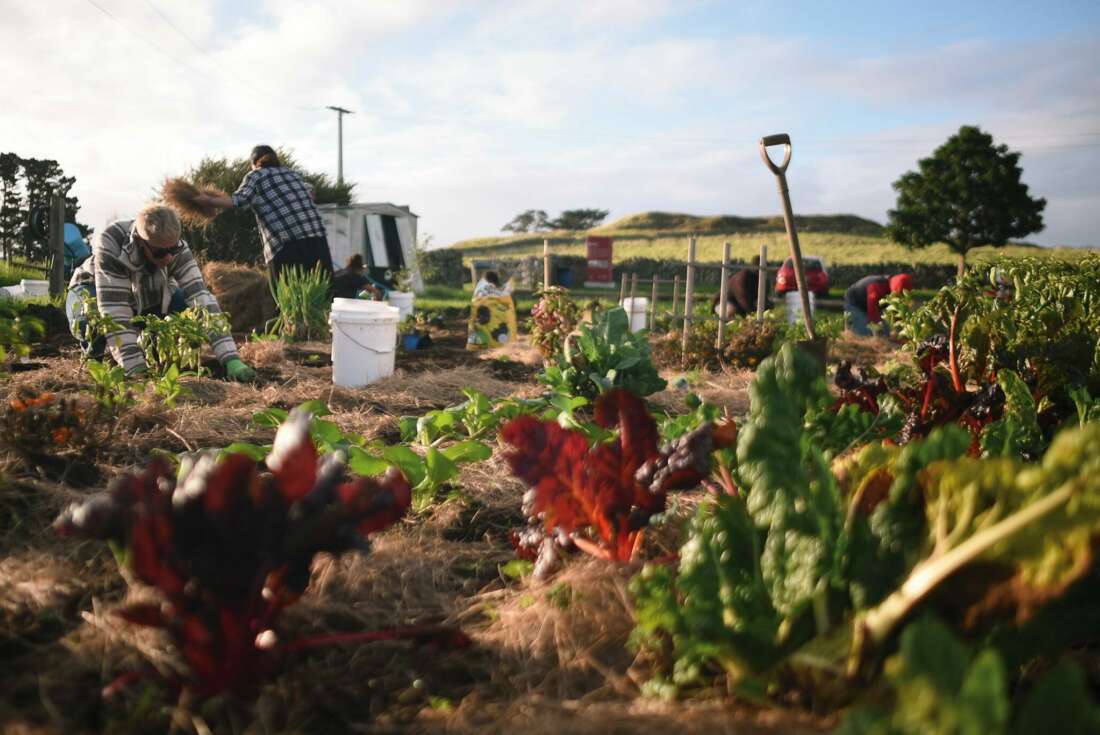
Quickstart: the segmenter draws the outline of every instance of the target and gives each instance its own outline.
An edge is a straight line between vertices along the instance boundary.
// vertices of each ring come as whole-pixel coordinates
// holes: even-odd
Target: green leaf
[[[427,474],[424,459],[407,447],[402,445],[385,447],[382,451],[382,458],[399,468],[411,486],[416,487],[423,482]]]
[[[259,445],[243,442],[234,442],[221,450],[220,456],[224,457],[233,454],[243,454],[258,462],[264,460],[271,450],[271,445]]]
[[[433,447],[429,447],[425,454],[424,463],[426,470],[426,484],[432,487],[437,488],[457,476],[459,470],[456,464],[441,451]]]
[[[1030,735],[1034,733],[1049,733],[1061,735],[1084,735],[1100,732],[1100,712],[1093,702],[1082,671],[1075,663],[1066,661],[1046,673],[1035,685],[1027,697],[1021,710],[1013,725],[1012,732],[1016,735]]]
[[[492,449],[486,444],[482,442],[471,440],[467,440],[452,445],[443,449],[441,453],[448,459],[456,463],[465,463],[483,461],[489,459],[492,454]]]
[[[367,477],[380,475],[385,473],[392,464],[384,459],[373,456],[364,449],[357,446],[349,446],[348,451],[348,469],[354,474]]]
[[[310,413],[315,418],[332,415],[332,412],[323,401],[316,399],[311,399],[300,404],[296,407],[301,411]]]
[[[272,407],[254,413],[252,417],[252,421],[256,426],[278,428],[290,415],[288,410]]]
[[[534,566],[533,562],[526,560],[516,559],[508,562],[500,566],[501,573],[505,576],[514,579],[519,579],[530,574],[533,570]]]

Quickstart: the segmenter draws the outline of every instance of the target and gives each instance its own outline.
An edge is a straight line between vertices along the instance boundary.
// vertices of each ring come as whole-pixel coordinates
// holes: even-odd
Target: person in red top
[[[849,324],[849,329],[855,334],[868,337],[871,333],[868,324],[879,323],[881,319],[880,302],[888,293],[899,293],[912,288],[912,277],[908,274],[903,273],[889,277],[882,275],[866,276],[850,286],[845,293],[844,308]]]

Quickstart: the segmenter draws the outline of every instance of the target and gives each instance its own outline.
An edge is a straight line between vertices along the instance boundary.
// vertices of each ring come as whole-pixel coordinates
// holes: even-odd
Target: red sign
[[[586,241],[587,249],[587,264],[585,286],[613,286],[613,255],[612,238],[608,237],[589,236]]]

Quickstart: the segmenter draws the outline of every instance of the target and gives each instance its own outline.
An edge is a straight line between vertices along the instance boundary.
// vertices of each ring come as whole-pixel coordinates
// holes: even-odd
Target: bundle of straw
[[[201,193],[217,196],[225,196],[226,192],[212,185],[205,184],[198,187],[182,178],[167,179],[162,189],[162,195],[166,202],[176,210],[185,224],[202,227],[210,224],[222,209],[211,205],[201,205],[195,202],[195,198]]]

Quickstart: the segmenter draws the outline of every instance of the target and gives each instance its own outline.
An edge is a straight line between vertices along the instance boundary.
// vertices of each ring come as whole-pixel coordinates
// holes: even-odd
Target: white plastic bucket
[[[643,297],[638,297],[632,298],[628,297],[623,299],[621,305],[628,315],[631,332],[637,332],[646,329],[648,325],[648,299]]]
[[[14,286],[0,287],[0,297],[12,299],[21,299],[25,297],[24,287],[21,285],[12,285]]]
[[[410,292],[405,292],[389,291],[387,299],[391,306],[399,308],[400,314],[400,320],[403,320],[414,313],[414,293]]]
[[[802,308],[801,299],[798,291],[785,292],[785,300],[787,319],[788,323],[792,324],[802,319]],[[816,312],[815,295],[813,292],[809,292],[808,297],[811,315]]]
[[[331,357],[333,366],[333,383],[345,387],[362,387],[392,374],[394,369],[395,351],[399,309],[381,303],[362,300],[337,298],[333,303],[329,319],[332,335]]]
[[[47,296],[49,293],[49,280],[37,280],[21,279],[21,285],[26,298],[30,298],[40,296]]]

